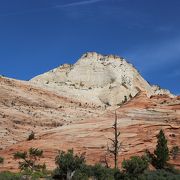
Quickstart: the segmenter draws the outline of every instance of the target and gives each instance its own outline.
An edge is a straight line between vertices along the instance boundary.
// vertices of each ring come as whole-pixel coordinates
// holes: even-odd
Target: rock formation
[[[109,138],[113,136],[111,127],[114,122],[114,111],[116,110],[118,117],[118,127],[121,133],[120,137],[123,147],[119,155],[119,165],[124,158],[129,158],[130,156],[144,153],[145,149],[153,150],[156,144],[156,135],[160,129],[164,129],[168,142],[169,149],[176,145],[180,146],[180,97],[173,96],[169,91],[160,89],[158,86],[151,86],[144,80],[135,68],[124,59],[114,56],[105,56],[94,53],[86,53],[73,65],[64,65],[36,77],[29,81],[21,81],[4,77],[0,77],[0,155],[6,159],[4,165],[0,166],[0,171],[6,170],[17,171],[18,163],[13,158],[13,154],[17,151],[24,151],[31,147],[43,149],[45,155],[43,159],[49,169],[55,168],[54,159],[59,150],[66,150],[72,148],[77,152],[86,152],[86,156],[87,162],[91,164],[98,162],[106,152],[106,148]],[[178,155],[177,159],[171,159],[170,162],[180,169],[180,158]],[[26,140],[32,129],[35,133],[35,139],[30,141]],[[112,163],[109,157],[109,163]]]
[[[101,105],[103,104],[110,105],[119,105],[135,96],[141,91],[145,92],[148,96],[162,94],[170,94],[170,92],[159,89],[154,86],[151,87],[146,80],[144,80],[137,70],[129,63],[124,59],[117,56],[111,55],[104,56],[93,52],[84,54],[74,65],[69,65],[65,64],[48,72],[38,76],[32,79],[31,82],[48,87],[52,89],[63,93],[65,96],[77,99],[81,101],[86,101]]]

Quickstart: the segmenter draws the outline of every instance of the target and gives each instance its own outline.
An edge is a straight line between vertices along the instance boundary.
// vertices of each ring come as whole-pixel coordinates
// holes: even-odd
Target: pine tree
[[[167,144],[167,140],[164,134],[163,130],[160,130],[159,134],[157,136],[157,143],[155,151],[154,150],[153,165],[158,169],[163,169],[167,163],[167,162],[169,159],[169,150]]]

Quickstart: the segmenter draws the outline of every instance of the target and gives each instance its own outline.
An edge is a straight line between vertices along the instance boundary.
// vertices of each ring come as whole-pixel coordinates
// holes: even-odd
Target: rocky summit
[[[30,81],[61,93],[65,96],[80,100],[80,101],[102,105],[109,105],[111,106],[120,105],[134,97],[140,92],[145,92],[149,97],[153,95],[162,95],[166,94],[172,97],[173,96],[169,91],[161,89],[157,86],[152,86],[145,80],[143,78],[138,71],[134,68],[132,64],[128,63],[125,59],[117,56],[111,55],[104,56],[95,52],[91,52],[83,55],[74,65],[70,65],[66,64],[52,70],[48,72],[33,78],[33,79]]]
[[[54,169],[55,166],[54,159],[57,154],[58,150],[65,150],[73,148],[76,153],[81,153],[86,152],[87,163],[92,164],[99,162],[106,153],[109,138],[113,137],[113,131],[112,126],[114,122],[114,112],[116,111],[118,119],[118,128],[121,132],[120,139],[123,147],[119,154],[119,165],[125,159],[133,155],[143,154],[146,149],[153,151],[156,145],[156,136],[160,129],[163,129],[168,140],[169,149],[176,145],[180,147],[180,97],[172,94],[167,90],[163,90],[158,86],[150,85],[140,74],[133,65],[129,63],[123,58],[112,55],[103,55],[94,52],[85,54],[73,65],[65,64],[41,75],[36,76],[29,81],[22,81],[0,76],[0,156],[5,157],[5,163],[0,167],[0,171],[6,170],[17,171],[18,167],[18,163],[13,158],[13,154],[18,151],[25,151],[31,147],[43,149],[45,154],[41,161],[46,163],[48,169]],[[180,169],[180,156],[175,159],[170,159],[169,162]],[[33,131],[35,134],[35,140],[27,141],[29,134]],[[110,163],[113,161],[109,158]]]

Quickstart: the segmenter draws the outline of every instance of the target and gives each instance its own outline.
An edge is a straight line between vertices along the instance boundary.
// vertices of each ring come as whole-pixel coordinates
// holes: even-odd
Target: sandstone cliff
[[[65,96],[80,100],[81,101],[102,105],[109,105],[113,106],[116,105],[120,105],[129,100],[136,95],[141,91],[146,93],[149,98],[152,95],[167,94],[171,96],[170,92],[155,88],[156,86],[151,87],[148,83],[139,73],[133,66],[124,59],[117,56],[111,55],[104,56],[93,52],[84,54],[74,65],[69,65],[65,64],[48,72],[33,78],[34,79],[30,80],[36,84],[44,86],[59,92]]]
[[[128,158],[133,155],[143,154],[146,148],[153,152],[156,144],[156,135],[160,129],[163,129],[168,140],[168,145],[170,149],[174,146],[180,146],[180,97],[172,96],[169,91],[160,89],[158,86],[150,86],[141,76],[134,67],[123,59],[115,56],[103,56],[96,53],[87,53],[80,58],[74,65],[64,65],[42,75],[36,77],[29,81],[21,81],[4,77],[0,77],[0,156],[5,157],[5,163],[0,167],[0,171],[8,170],[17,171],[18,163],[13,158],[13,154],[18,151],[26,151],[29,147],[39,148],[44,150],[44,158],[41,160],[47,164],[48,169],[55,168],[54,159],[59,150],[66,150],[72,148],[78,153],[86,152],[86,156],[87,162],[91,164],[99,162],[106,152],[108,140],[113,135],[111,126],[114,122],[114,111],[116,110],[118,117],[118,128],[121,133],[120,137],[123,147],[120,152],[119,157],[119,165],[124,158]],[[175,159],[170,159],[170,163],[180,168],[180,155]],[[35,139],[31,141],[26,140],[31,131],[35,131]],[[109,163],[112,164],[112,158],[109,157]]]

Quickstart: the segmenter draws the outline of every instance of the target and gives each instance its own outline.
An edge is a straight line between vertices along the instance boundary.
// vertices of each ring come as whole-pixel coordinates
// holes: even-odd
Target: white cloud
[[[72,3],[70,3],[62,5],[56,5],[56,8],[70,7],[78,6],[92,4],[102,1],[105,1],[103,0],[86,0],[84,1],[80,1]]]
[[[68,3],[63,5],[57,5],[49,7],[44,7],[35,9],[31,9],[26,11],[15,12],[11,12],[3,14],[0,14],[0,18],[2,16],[6,16],[21,15],[26,13],[39,12],[37,11],[42,11],[50,9],[59,8],[66,8],[70,7],[79,6],[91,4],[97,3],[102,1],[106,1],[104,0],[83,0],[85,1],[80,1],[72,3]]]

